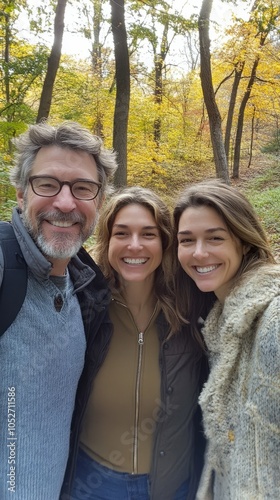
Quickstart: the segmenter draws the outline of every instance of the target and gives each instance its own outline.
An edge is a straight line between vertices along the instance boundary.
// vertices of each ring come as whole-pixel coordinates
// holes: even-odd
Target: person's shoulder
[[[0,246],[0,287],[1,287],[3,279],[4,271],[4,259],[3,252],[1,247],[1,243]]]
[[[279,294],[274,296],[269,303],[266,308],[263,314],[263,321],[268,321],[266,322],[278,324],[278,331],[274,332],[280,337],[280,288],[279,290]]]
[[[0,287],[1,287],[4,275],[4,263],[5,261],[1,243],[2,238],[6,239],[7,237],[9,238],[14,234],[13,231],[12,226],[9,222],[3,221],[1,219],[0,224]]]
[[[256,282],[260,284],[261,279],[264,283],[271,282],[278,284],[280,283],[280,264],[276,264],[272,263],[274,264],[264,264],[252,270],[245,274],[244,279],[245,277],[245,281],[252,283],[252,284]]]
[[[260,304],[264,304],[263,305],[251,326],[251,330],[253,341],[253,350],[247,362],[247,366],[251,366],[253,383],[259,389],[252,391],[253,398],[259,401],[262,397],[267,403],[267,408],[274,407],[273,412],[277,406],[277,414],[279,414],[280,390],[279,386],[280,370],[280,284],[279,275],[271,273],[270,297],[266,288],[266,300],[261,293],[263,289],[261,281],[257,290]],[[266,411],[264,405],[261,411]],[[273,266],[270,268],[272,272]]]
[[[259,297],[259,301],[265,305],[259,319],[259,327],[265,331],[268,329],[280,339],[280,265],[275,264],[269,266],[267,265],[259,270],[258,280],[256,284],[256,293]]]
[[[173,351],[179,353],[192,353],[197,360],[204,356],[205,352],[202,347],[202,343],[201,343],[193,336],[190,325],[182,325],[180,330],[169,337],[168,341],[170,345],[170,352],[173,353]]]
[[[96,262],[94,260],[88,251],[83,247],[82,246],[77,254],[78,259],[83,263],[81,264],[88,266],[93,270],[94,270],[97,275],[101,277],[103,276],[103,274],[100,269],[100,268]]]
[[[76,256],[82,265],[83,266],[88,266],[95,274],[94,283],[94,287],[99,289],[102,288],[107,289],[109,286],[107,281],[103,273],[98,265],[84,247],[81,247],[77,255]]]
[[[266,264],[246,272],[237,283],[232,295],[237,302],[245,303],[252,300],[257,303],[261,303],[266,304],[270,303],[273,298],[279,296],[280,292],[280,264]]]
[[[275,374],[277,371],[278,377],[280,374],[280,295],[276,295],[269,303],[263,312],[259,319],[256,330],[256,337],[258,357],[260,368],[266,372]]]
[[[91,267],[96,267],[97,265],[87,250],[83,247],[81,247],[77,255],[80,260],[85,264],[89,265]]]

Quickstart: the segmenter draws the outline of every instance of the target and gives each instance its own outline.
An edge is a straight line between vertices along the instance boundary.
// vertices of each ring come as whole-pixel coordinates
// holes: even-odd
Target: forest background
[[[203,0],[199,1],[107,0],[0,0],[0,65],[1,76],[0,101],[0,219],[9,221],[15,201],[15,193],[9,182],[9,172],[13,159],[13,139],[31,124],[47,119],[53,124],[66,120],[76,120],[104,139],[105,146],[117,150],[119,166],[114,182],[116,186],[136,184],[153,188],[171,205],[185,184],[205,178],[220,176],[228,183],[234,184],[250,198],[267,230],[277,255],[280,251],[280,128],[280,0]]]

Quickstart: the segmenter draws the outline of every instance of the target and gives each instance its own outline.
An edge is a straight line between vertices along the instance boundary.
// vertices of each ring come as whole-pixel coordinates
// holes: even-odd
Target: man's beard
[[[37,227],[34,227],[30,218],[29,217],[27,208],[22,210],[22,218],[24,225],[34,241],[43,254],[47,257],[55,259],[69,259],[76,255],[84,242],[91,236],[95,228],[96,222],[93,222],[86,232],[85,230],[86,217],[76,213],[71,213],[65,214],[59,211],[42,211],[38,213],[36,217]],[[42,220],[54,220],[64,222],[78,223],[80,227],[80,231],[78,235],[67,234],[66,229],[65,232],[55,233],[47,239],[43,233],[42,228]]]

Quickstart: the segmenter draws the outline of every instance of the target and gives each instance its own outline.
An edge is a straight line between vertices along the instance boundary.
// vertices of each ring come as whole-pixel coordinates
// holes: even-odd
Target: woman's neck
[[[155,295],[154,288],[153,284],[142,283],[132,283],[126,282],[122,290],[122,295],[128,308],[132,314],[139,331],[144,331],[148,325],[156,306],[157,300]]]

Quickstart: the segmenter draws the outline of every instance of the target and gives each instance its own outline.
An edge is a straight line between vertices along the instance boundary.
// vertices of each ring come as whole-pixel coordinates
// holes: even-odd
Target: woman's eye
[[[142,235],[145,237],[154,237],[158,236],[154,233],[147,232]]]
[[[179,242],[179,244],[190,244],[194,241],[193,240],[188,238],[183,238],[185,239],[180,239]]]

